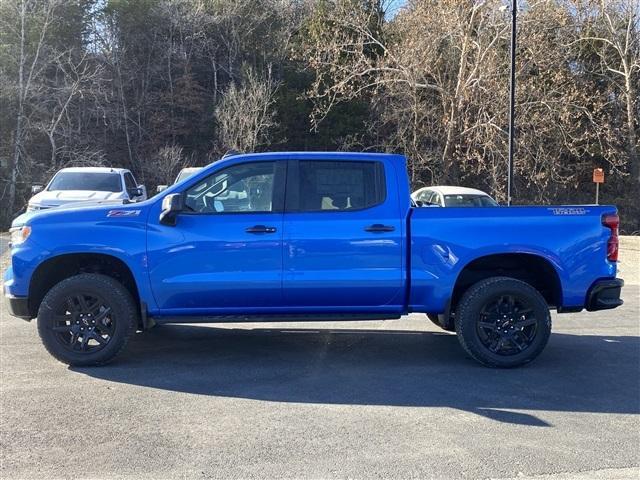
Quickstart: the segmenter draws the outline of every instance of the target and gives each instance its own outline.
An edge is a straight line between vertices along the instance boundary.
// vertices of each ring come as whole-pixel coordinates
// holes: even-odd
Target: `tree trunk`
[[[55,169],[57,169],[57,149],[53,131],[50,131],[48,134],[51,150],[51,155],[50,160],[51,166]]]
[[[118,46],[114,51],[115,55],[114,54],[115,65],[118,81],[118,91],[120,99],[121,106],[123,113],[124,128],[129,162],[129,167],[134,169],[130,135],[128,127],[128,112],[127,110],[124,92],[122,75],[120,63],[120,58],[117,51]]]
[[[637,139],[635,127],[636,120],[634,114],[634,109],[636,100],[635,93],[631,80],[631,72],[625,72],[626,103],[626,107],[628,131],[627,137],[628,141],[629,169],[631,175],[638,189],[640,186],[640,160],[637,149]]]
[[[447,127],[447,132],[444,150],[443,151],[443,172],[442,181],[445,183],[450,183],[453,179],[453,160],[451,151],[452,147],[454,132],[456,128],[457,118],[458,113],[457,106],[457,100],[453,98],[450,106],[449,121]]]
[[[21,4],[20,19],[20,53],[18,75],[19,76],[18,83],[18,109],[16,121],[16,128],[14,138],[14,150],[13,161],[11,167],[11,179],[9,187],[9,196],[7,204],[7,210],[10,216],[13,216],[16,198],[16,186],[20,164],[22,149],[24,104],[25,95],[24,94],[24,76],[25,54],[24,50],[25,36],[25,24],[26,8],[23,0]]]
[[[457,129],[458,121],[458,115],[462,106],[461,96],[463,83],[463,76],[467,68],[468,58],[467,59],[472,28],[475,20],[476,9],[474,6],[465,29],[463,38],[455,88],[451,100],[449,107],[450,114],[447,129],[446,139],[443,154],[443,180],[448,183],[456,179],[457,175],[453,158],[452,153],[454,138]]]

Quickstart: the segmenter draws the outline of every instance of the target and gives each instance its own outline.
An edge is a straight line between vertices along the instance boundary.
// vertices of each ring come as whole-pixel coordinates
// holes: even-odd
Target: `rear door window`
[[[386,198],[384,167],[381,162],[304,160],[295,163],[288,177],[287,204],[287,210],[301,212],[344,211],[352,211],[366,209],[383,203]]]

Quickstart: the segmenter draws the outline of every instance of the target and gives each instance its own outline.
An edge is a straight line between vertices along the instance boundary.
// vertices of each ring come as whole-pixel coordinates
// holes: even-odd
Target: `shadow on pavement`
[[[382,330],[278,329],[224,329],[207,326],[165,325],[136,336],[114,364],[98,368],[77,368],[73,370],[104,380],[188,393],[283,402],[424,407],[450,407],[506,423],[535,426],[552,426],[537,417],[521,410],[640,414],[640,342],[638,337],[614,337],[554,334],[545,352],[532,364],[519,369],[499,370],[484,368],[465,356],[454,335],[444,333]]]

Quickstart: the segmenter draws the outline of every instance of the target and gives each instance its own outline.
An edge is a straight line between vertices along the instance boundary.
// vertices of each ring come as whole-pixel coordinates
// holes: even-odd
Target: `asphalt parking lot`
[[[370,478],[640,478],[640,295],[637,251],[623,249],[624,306],[614,311],[554,316],[554,335],[542,356],[530,366],[513,370],[492,370],[481,367],[465,356],[454,335],[439,330],[421,315],[411,315],[398,321],[378,322],[162,326],[136,336],[116,362],[103,368],[68,368],[49,357],[41,345],[34,324],[11,318],[2,304],[0,312],[0,476],[4,478]]]

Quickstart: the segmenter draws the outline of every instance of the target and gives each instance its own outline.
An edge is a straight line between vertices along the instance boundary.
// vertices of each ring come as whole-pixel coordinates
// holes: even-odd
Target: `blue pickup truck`
[[[71,365],[101,365],[118,355],[133,333],[161,323],[187,322],[347,320],[394,319],[411,312],[421,312],[445,330],[455,331],[464,350],[476,360],[490,367],[515,367],[535,359],[547,344],[551,329],[550,308],[562,312],[609,309],[621,305],[622,280],[615,278],[618,249],[618,214],[613,206],[503,207],[483,208],[413,208],[404,156],[387,154],[306,153],[239,154],[222,160],[142,203],[102,205],[31,213],[16,220],[12,229],[11,265],[4,275],[4,293],[12,315],[28,320],[35,318],[44,347],[57,359]]]

